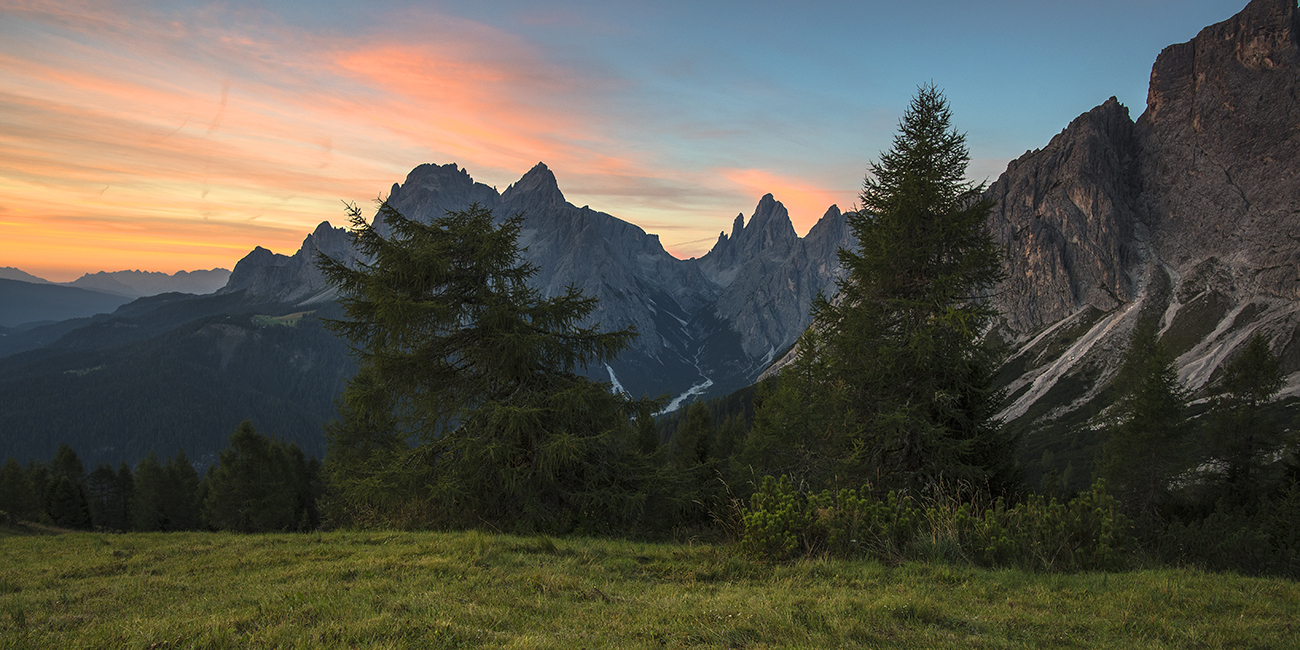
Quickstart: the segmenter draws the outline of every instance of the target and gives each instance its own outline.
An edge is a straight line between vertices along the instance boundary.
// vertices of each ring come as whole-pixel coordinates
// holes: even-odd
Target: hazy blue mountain
[[[98,313],[110,312],[131,299],[126,297],[78,288],[51,284],[41,284],[9,279],[0,279],[0,326],[11,328],[31,323],[63,320],[88,316]]]
[[[67,285],[127,296],[134,298],[174,292],[179,293],[204,294],[213,293],[226,285],[231,272],[225,269],[218,268],[209,270],[187,271],[182,270],[172,274],[134,270],[88,273]]]
[[[14,267],[0,267],[0,279],[15,280],[39,284],[49,284],[48,280],[35,276]]]

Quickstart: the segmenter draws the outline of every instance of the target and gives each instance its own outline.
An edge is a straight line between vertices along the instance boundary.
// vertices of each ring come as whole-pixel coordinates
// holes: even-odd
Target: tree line
[[[296,444],[261,434],[246,420],[233,433],[217,461],[201,477],[182,449],[164,462],[152,452],[132,468],[123,461],[115,468],[104,462],[88,474],[76,452],[64,442],[48,463],[34,460],[23,466],[11,456],[0,470],[0,516],[12,522],[29,521],[75,530],[142,531],[227,530],[245,532],[312,530],[321,525],[317,502],[322,490],[319,461],[306,457]]]

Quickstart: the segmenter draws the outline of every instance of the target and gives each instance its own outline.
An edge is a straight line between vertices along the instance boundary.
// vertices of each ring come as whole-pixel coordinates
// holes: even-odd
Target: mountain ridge
[[[788,348],[807,325],[807,305],[818,291],[832,291],[838,266],[825,263],[826,252],[844,243],[843,215],[833,205],[806,238],[798,238],[785,207],[769,193],[760,199],[747,223],[738,215],[730,237],[723,234],[714,248],[701,258],[679,259],[666,252],[657,236],[607,213],[573,205],[565,199],[554,172],[540,162],[500,193],[476,181],[455,163],[419,165],[390,190],[387,202],[408,217],[426,221],[476,203],[493,211],[498,221],[516,213],[525,216],[518,242],[525,258],[539,269],[531,283],[545,296],[557,295],[573,285],[600,300],[589,321],[610,329],[635,327],[639,334],[628,351],[606,368],[588,368],[592,377],[616,382],[636,394],[719,394],[751,383],[776,352]],[[352,256],[342,231],[323,222],[292,257],[256,249],[237,264],[229,283],[221,292],[247,291],[250,295],[307,305],[329,300],[334,294],[311,262],[314,249],[345,257]],[[390,231],[382,221],[374,226],[384,235]]]

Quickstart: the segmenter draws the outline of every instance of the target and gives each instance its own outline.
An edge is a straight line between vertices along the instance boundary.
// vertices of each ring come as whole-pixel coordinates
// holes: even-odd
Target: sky
[[[228,269],[256,246],[291,255],[320,221],[344,226],[344,202],[369,205],[420,163],[457,163],[477,180],[503,190],[540,161],[548,164],[569,202],[615,215],[658,235],[667,250],[681,258],[703,255],[740,212],[748,218],[762,194],[771,193],[787,207],[800,236],[833,204],[852,210],[869,164],[887,150],[916,87],[932,83],[944,91],[972,155],[968,175],[973,182],[992,182],[1018,155],[1043,146],[1074,118],[1115,95],[1135,119],[1145,110],[1150,68],[1160,50],[1240,11],[1246,0],[1022,0],[802,2],[436,1],[135,2],[128,0],[0,0],[0,264],[59,282],[95,271]]]

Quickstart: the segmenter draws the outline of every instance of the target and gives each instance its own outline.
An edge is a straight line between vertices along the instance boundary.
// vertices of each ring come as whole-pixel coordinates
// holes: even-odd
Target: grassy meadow
[[[575,538],[521,537],[481,533],[369,532],[253,535],[178,533],[20,535],[0,533],[0,648],[223,648],[227,647],[524,648],[668,647],[794,648],[1300,648],[1300,585],[1294,582],[1174,570],[1052,575],[918,562],[894,567],[863,561],[805,561],[767,565],[737,556],[729,547],[695,544],[658,544]]]

